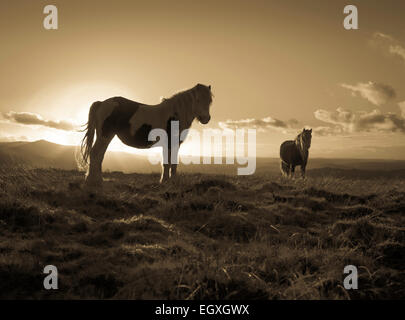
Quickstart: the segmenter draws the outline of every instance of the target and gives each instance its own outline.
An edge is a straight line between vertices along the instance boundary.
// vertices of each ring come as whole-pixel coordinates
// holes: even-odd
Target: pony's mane
[[[299,151],[303,160],[306,161],[307,161],[308,157],[308,150],[307,146],[304,146],[303,136],[304,132],[300,132],[302,133],[298,134],[295,140],[295,144]]]
[[[179,91],[168,98],[161,98],[161,103],[165,103],[170,104],[174,103],[177,104],[184,104],[184,102],[188,105],[193,102],[197,99],[197,95],[201,95],[201,88],[199,93],[199,87],[202,88],[207,88],[204,86],[199,84],[192,88]],[[208,98],[212,99],[213,95],[211,91],[212,90],[207,89],[204,93],[207,97]]]
[[[187,123],[191,124],[195,116],[195,111],[193,107],[197,99],[197,98],[205,100],[206,99],[209,104],[212,100],[213,94],[209,88],[199,84],[192,88],[177,92],[168,98],[162,98],[160,105],[170,108],[179,114],[179,115],[183,116]]]
[[[190,88],[192,89],[188,89],[181,91],[180,91],[172,95],[171,97],[167,98],[162,98],[161,100],[161,104],[172,105],[176,105],[181,108],[182,107],[189,106],[193,104],[196,98],[195,88]]]

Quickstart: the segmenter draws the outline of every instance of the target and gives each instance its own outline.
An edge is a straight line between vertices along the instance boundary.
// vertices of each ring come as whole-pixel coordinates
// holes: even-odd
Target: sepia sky
[[[209,128],[257,128],[257,155],[277,157],[281,141],[294,138],[304,126],[313,128],[312,157],[382,158],[405,159],[405,1],[352,0],[359,10],[359,30],[345,30],[343,8],[349,1],[331,0],[262,0],[203,1],[85,0],[2,0],[0,4],[0,141],[45,139],[62,144],[76,144],[82,135],[75,132],[77,125],[84,124],[92,102],[117,95],[148,104],[158,104],[161,98],[200,83],[211,85],[215,94]],[[43,26],[43,7],[48,4],[56,5],[59,12],[59,30],[45,30]],[[132,151],[115,140],[112,149]],[[204,128],[195,122],[194,128]]]

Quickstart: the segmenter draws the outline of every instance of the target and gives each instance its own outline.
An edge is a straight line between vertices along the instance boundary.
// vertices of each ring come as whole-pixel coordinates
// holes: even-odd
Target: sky
[[[198,1],[68,0],[2,0],[0,6],[0,141],[44,139],[61,144],[77,144],[82,136],[76,129],[87,121],[88,110],[92,102],[119,95],[145,104],[158,104],[162,98],[200,83],[211,85],[214,96],[209,127],[223,129],[253,128],[257,130],[257,156],[278,157],[279,147],[283,141],[293,139],[305,127],[314,129],[310,156],[328,158],[372,158],[405,159],[405,20],[403,16],[405,1],[349,0],[358,8],[359,30],[346,30],[343,26],[345,1],[306,0]],[[58,30],[46,30],[43,26],[44,6],[54,4],[58,10]],[[109,149],[135,152],[115,139]],[[192,128],[203,129],[196,120]]]

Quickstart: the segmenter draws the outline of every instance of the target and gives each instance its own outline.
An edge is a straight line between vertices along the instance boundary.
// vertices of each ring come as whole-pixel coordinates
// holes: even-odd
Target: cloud
[[[326,123],[335,125],[334,129],[327,129],[332,130],[337,133],[339,132],[343,133],[368,132],[372,131],[383,132],[398,132],[405,133],[405,118],[392,113],[383,114],[380,110],[374,110],[370,112],[360,111],[362,112],[353,112],[339,107],[336,111],[329,111],[321,109],[315,111],[314,114],[315,118]],[[322,133],[327,134],[326,128],[321,132]]]
[[[380,39],[386,41],[390,41],[394,42],[395,40],[392,36],[379,32],[375,32],[373,36],[374,39]]]
[[[43,119],[39,114],[27,112],[17,112],[11,111],[6,113],[2,113],[4,119],[8,120],[8,121],[17,123],[25,125],[36,125],[67,131],[73,131],[77,129],[76,125],[69,121],[63,120],[59,121],[49,120]]]
[[[0,142],[8,142],[25,141],[29,141],[29,139],[28,137],[23,135],[19,136],[1,135],[0,136]]]
[[[374,45],[379,47],[383,49],[390,54],[399,57],[404,63],[405,61],[405,47],[401,44],[393,37],[389,35],[379,32],[375,32],[377,33],[374,33],[372,42]]]
[[[313,130],[314,135],[319,136],[327,136],[341,134],[343,133],[343,131],[342,127],[338,126],[331,127],[329,126],[317,126],[319,127],[314,127]]]
[[[394,45],[396,46],[390,46],[389,51],[392,54],[400,56],[402,59],[403,60],[405,61],[405,48],[399,45]]]
[[[396,92],[391,86],[384,84],[371,81],[367,83],[359,83],[355,85],[341,84],[342,87],[351,90],[353,94],[358,93],[362,97],[368,100],[375,105],[379,106],[388,102],[396,97]]]
[[[293,127],[299,123],[296,119],[292,119],[288,121],[284,121],[270,117],[260,119],[256,119],[250,118],[251,119],[233,120],[227,120],[224,122],[218,122],[219,126],[224,129],[236,129],[247,128],[264,130],[268,129],[285,130]]]

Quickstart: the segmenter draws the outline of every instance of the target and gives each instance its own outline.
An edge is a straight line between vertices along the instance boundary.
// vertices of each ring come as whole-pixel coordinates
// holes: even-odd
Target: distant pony
[[[163,165],[161,182],[167,180],[176,174],[177,164],[171,162],[170,138],[171,128],[171,121],[179,121],[179,133],[189,128],[196,117],[201,124],[207,124],[210,120],[210,106],[212,102],[211,86],[198,84],[192,88],[178,93],[167,99],[162,99],[161,103],[153,106],[129,100],[122,97],[114,97],[101,102],[94,102],[90,108],[86,132],[81,144],[82,165],[86,166],[89,164],[86,176],[86,186],[100,186],[102,182],[102,162],[108,146],[116,134],[124,144],[132,147],[144,149],[151,148],[157,141],[148,141],[148,135],[152,129],[165,129],[169,137],[168,150],[168,157],[169,163]],[[98,136],[93,146],[95,131]],[[177,159],[177,153],[172,158]],[[174,152],[178,153],[178,148]]]
[[[281,171],[284,176],[291,177],[294,175],[295,170],[295,166],[301,165],[301,174],[304,179],[305,175],[305,171],[308,160],[309,153],[308,149],[309,149],[311,145],[312,133],[312,129],[304,130],[297,136],[295,140],[289,140],[282,143],[280,147]]]

